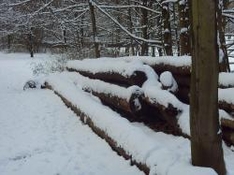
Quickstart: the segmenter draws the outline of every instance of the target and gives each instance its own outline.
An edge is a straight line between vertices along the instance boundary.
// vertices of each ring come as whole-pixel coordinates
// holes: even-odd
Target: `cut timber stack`
[[[108,61],[110,62],[100,62],[96,60],[90,59],[92,60],[76,61],[67,65],[67,70],[71,72],[77,72],[82,75],[90,78],[95,79],[103,80],[103,81],[127,87],[134,85],[140,86],[141,87],[143,83],[147,80],[147,77],[144,71],[138,70],[137,67],[133,67],[132,64],[124,63],[118,63],[121,65],[116,65],[115,63]],[[90,65],[95,65],[93,66],[94,68],[93,69],[88,66]],[[123,70],[116,70],[116,67],[118,67]],[[132,70],[128,72],[127,70]]]
[[[160,131],[189,138],[189,105],[182,103],[188,100],[189,93],[185,91],[186,100],[181,94],[181,90],[184,86],[189,92],[190,74],[190,63],[180,59],[171,61],[171,58],[150,59],[142,57],[135,60],[135,58],[111,59],[102,59],[78,61],[70,61],[67,65],[67,71],[62,72],[46,82],[44,87],[52,90],[62,99],[64,103],[76,113],[81,119],[86,124],[98,135],[102,138],[120,155],[132,161],[130,162],[149,175],[150,168],[155,166],[155,162],[151,162],[145,157],[149,156],[156,147],[150,138],[138,131],[129,121],[139,121],[143,123],[156,131]],[[233,102],[227,99],[231,84],[226,85],[224,80],[222,84],[223,89],[228,86],[229,90],[225,89],[219,91],[224,94],[219,100],[220,107],[227,112],[220,111],[223,138],[229,145],[234,145],[234,120],[225,112],[233,113]],[[178,87],[177,91],[171,90],[174,84],[174,78]],[[158,77],[156,73],[160,74],[164,73],[164,76]],[[173,76],[169,73],[165,74],[164,71],[169,71]],[[144,138],[140,140],[135,137]],[[143,148],[141,143],[144,143]]]
[[[140,91],[134,92],[130,98],[127,105],[127,100],[123,100],[117,96],[122,93],[115,93],[115,95],[107,89],[113,89],[120,88],[120,86],[129,87],[120,91],[125,91],[135,86],[131,86],[134,82],[130,80],[133,75],[137,79],[142,80],[142,75],[144,75],[145,82],[141,82],[142,86],[147,81],[149,76],[156,86],[155,84],[162,85],[157,81],[157,76],[151,67],[140,64],[133,64],[130,62],[121,61],[107,63],[109,61],[89,60],[82,61],[76,61],[71,64],[67,64],[67,70],[71,72],[76,72],[83,75],[87,75],[88,78],[96,79],[92,81],[98,81],[103,84],[103,89],[97,92],[94,88],[97,86],[98,82],[93,87],[87,86],[83,90],[90,92],[94,95],[100,98],[102,101],[113,109],[115,109],[125,117],[133,121],[138,121],[143,122],[155,130],[160,130],[170,134],[179,135],[187,135],[178,127],[176,116],[181,111],[172,105],[166,106],[158,102],[154,102],[142,93],[139,94]],[[136,110],[130,109],[137,105],[140,108]],[[123,84],[123,81],[118,78],[121,76],[123,77],[125,84]],[[113,88],[108,86],[111,84],[105,82],[112,82]],[[105,76],[102,76],[100,82],[100,75],[108,75],[105,80]],[[115,65],[121,66],[117,70]],[[108,65],[109,67],[103,68],[103,65]],[[171,95],[169,92],[164,90],[164,94],[166,92]],[[154,88],[159,88],[161,91],[160,87],[155,86]],[[140,74],[136,74],[136,72],[140,72]],[[96,67],[92,69],[89,67]],[[119,76],[112,76],[114,75],[121,75]],[[94,64],[96,66],[91,66]],[[109,79],[111,76],[111,81]],[[87,74],[85,73],[90,72]]]
[[[136,64],[134,59],[125,58],[121,59],[90,59],[82,61],[72,61],[67,66],[67,70],[71,72],[76,72],[84,76],[91,78],[89,81],[98,81],[100,82],[92,85],[85,85],[81,87],[84,91],[89,92],[98,97],[105,104],[109,106],[131,121],[139,121],[143,122],[152,128],[158,131],[159,130],[176,135],[181,135],[185,137],[189,137],[188,133],[185,133],[178,123],[178,116],[184,112],[180,101],[189,103],[190,75],[190,68],[191,60],[187,57],[179,57],[178,58],[169,57],[157,59],[157,58],[150,59],[142,57],[142,58],[136,60],[151,67],[144,67],[143,64]],[[153,97],[149,96],[144,92],[139,93],[141,90],[139,90],[142,86],[142,91],[149,89],[143,84],[153,77],[148,76],[152,74],[152,69],[156,74],[161,74],[166,71],[171,72],[178,85],[178,89],[176,92],[166,91],[162,89],[160,90],[164,86],[154,88],[160,91]],[[234,144],[232,137],[233,129],[223,123],[223,121],[232,123],[232,119],[226,119],[221,122],[224,134],[224,138],[229,144]],[[234,105],[225,101],[219,101],[220,109],[223,109],[230,114],[233,112]],[[132,91],[130,96],[126,97],[120,97],[119,92],[127,91],[132,88],[133,85],[139,85],[138,91],[136,92]],[[157,100],[162,94],[166,94],[165,98],[168,104],[162,103],[162,100]],[[122,89],[115,93],[105,89]],[[97,90],[96,87],[99,83],[103,84],[102,89]],[[181,105],[172,104],[170,101],[174,99]],[[221,84],[225,88],[225,82]],[[156,82],[160,84],[157,80],[153,80]],[[77,81],[77,84],[83,84]],[[228,85],[229,88],[232,85]],[[174,97],[172,93],[174,93]],[[227,76],[231,75],[224,75]]]
[[[178,90],[175,95],[181,101],[187,104],[189,103],[190,80],[191,72],[191,58],[187,56],[176,57],[172,56],[167,56],[165,57],[145,57],[133,58],[135,59],[139,59],[139,60],[153,68],[154,71],[159,75],[166,71],[167,71],[171,72],[176,81],[178,85]],[[128,58],[125,59],[129,60]]]
[[[140,102],[143,97],[143,93],[141,89],[137,86],[131,86],[127,88],[113,84],[108,83],[97,79],[91,79],[87,77],[81,75],[75,71],[76,72],[72,72],[68,73],[64,72],[63,74],[66,78],[67,79],[72,79],[70,80],[76,84],[76,85],[80,87],[86,92],[88,92],[95,96],[96,96],[105,104],[117,111],[121,111],[121,113],[123,112],[131,121],[131,118],[136,117],[141,110],[141,104]]]

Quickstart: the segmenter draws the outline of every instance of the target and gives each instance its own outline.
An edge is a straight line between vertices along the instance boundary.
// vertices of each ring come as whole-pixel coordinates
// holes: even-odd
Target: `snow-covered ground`
[[[144,174],[135,167],[111,150],[107,143],[93,133],[90,128],[82,124],[75,114],[68,109],[52,91],[39,89],[22,91],[25,82],[33,77],[32,68],[32,64],[45,62],[50,56],[44,54],[36,55],[34,59],[29,58],[29,54],[6,54],[0,53],[0,145],[0,175],[85,175],[92,174],[101,175],[120,174],[131,175]]]

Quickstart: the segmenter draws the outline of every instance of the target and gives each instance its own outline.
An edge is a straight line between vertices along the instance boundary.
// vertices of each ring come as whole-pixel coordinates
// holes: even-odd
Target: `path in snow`
[[[39,57],[33,60],[24,54],[4,54],[0,53],[0,134],[0,169],[1,175],[25,175],[30,174],[37,175],[82,175],[95,174],[106,175],[121,174],[131,175],[144,174],[135,167],[130,166],[129,162],[120,157],[114,152],[110,148],[105,141],[98,137],[85,125],[83,125],[73,112],[64,106],[60,99],[48,90],[33,90],[23,91],[22,88],[25,82],[32,77],[32,72],[29,65],[33,61],[38,61]]]

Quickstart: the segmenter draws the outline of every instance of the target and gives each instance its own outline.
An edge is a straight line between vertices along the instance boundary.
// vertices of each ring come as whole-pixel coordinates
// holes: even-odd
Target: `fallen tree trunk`
[[[233,130],[234,133],[234,120],[231,120],[222,118],[221,121],[221,126],[224,128],[228,128]]]
[[[234,130],[228,129],[223,129],[222,133],[223,135],[222,134],[223,140],[225,140],[228,145],[234,145]]]
[[[150,110],[148,109],[148,105],[149,107],[155,109],[153,110],[158,112],[156,116],[155,112],[154,114],[150,114],[154,116],[154,117],[158,116],[162,119],[161,120],[165,121],[172,127],[173,127],[175,135],[181,135],[185,137],[190,137],[185,134],[184,134],[178,124],[177,117],[177,116],[181,111],[173,106],[172,104],[169,104],[167,107],[161,104],[154,102],[150,99],[148,97],[144,97],[143,100],[146,104],[144,107],[145,107],[144,111]]]
[[[190,88],[190,84],[191,76],[190,75],[186,75],[178,74],[174,73],[173,76],[174,77],[176,81],[179,86],[180,88],[180,86],[185,87],[186,87]]]
[[[136,85],[140,87],[141,87],[143,83],[147,80],[147,76],[146,76],[145,72],[141,71],[134,71],[131,75],[125,76],[124,76],[118,72],[98,72],[94,73],[87,71],[79,70],[67,67],[67,70],[71,72],[77,72],[84,76],[94,79],[99,79],[103,81],[119,85],[126,87],[133,86],[131,85]]]
[[[155,71],[156,72],[159,74],[163,73],[161,72],[170,71],[174,76],[174,74],[183,75],[189,75],[191,74],[190,70],[190,66],[175,66],[167,64],[153,64],[155,65],[150,65]]]
[[[189,104],[189,98],[190,88],[186,87],[181,87],[179,86],[178,90],[175,94],[175,95],[180,101],[184,103]]]
[[[83,90],[86,90],[84,91],[89,92],[96,96],[100,98],[100,100],[104,102],[105,104],[113,106],[118,109],[128,112],[132,113],[133,114],[137,114],[140,110],[141,109],[140,98],[142,98],[142,93],[139,93],[139,91],[132,92],[130,96],[130,98],[122,98],[117,95],[118,94],[114,94],[103,92],[98,92],[93,89],[89,87],[84,87]],[[126,90],[127,92],[127,89]]]
[[[234,111],[234,104],[230,103],[226,103],[228,102],[221,100],[223,101],[219,101],[218,106],[219,104],[219,108],[224,110],[229,113],[233,113]]]
[[[234,73],[226,72],[223,72],[219,73],[219,87],[223,89],[230,88],[234,88]]]
[[[91,93],[99,98],[103,103],[115,108],[115,109],[119,110],[124,111],[133,115],[137,114],[141,109],[140,99],[142,98],[143,94],[142,90],[137,86],[131,86],[127,88],[112,84],[100,80],[92,79],[83,76],[78,73],[72,72],[66,72],[59,75],[67,79],[69,79],[84,90],[85,91]]]

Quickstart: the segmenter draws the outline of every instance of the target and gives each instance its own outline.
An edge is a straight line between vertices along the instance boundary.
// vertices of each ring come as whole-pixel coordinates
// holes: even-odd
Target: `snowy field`
[[[50,56],[44,54],[36,55],[34,59],[29,58],[29,54],[6,54],[0,53],[0,134],[0,174],[3,175],[91,175],[111,175],[116,174],[133,175],[144,174],[135,167],[130,166],[128,162],[111,150],[107,143],[95,135],[87,126],[83,125],[73,112],[66,108],[59,98],[54,95],[52,91],[39,89],[24,91],[22,90],[25,82],[33,77],[31,66],[35,63],[45,62]]]
[[[27,80],[34,78],[32,67],[35,67],[35,64],[40,65],[50,64],[54,58],[44,54],[36,55],[34,59],[29,58],[29,54],[6,54],[0,53],[0,138],[0,175],[99,175],[132,175],[144,174],[135,167],[111,150],[107,143],[95,135],[90,128],[82,124],[75,114],[71,110],[66,108],[59,98],[51,91],[38,89],[23,91],[23,86]],[[176,137],[159,132],[156,133],[139,123],[130,123],[126,120],[125,123],[128,128],[136,128],[132,131],[138,131],[139,135],[134,132],[130,132],[135,136],[132,140],[139,140],[139,144],[134,145],[128,144],[132,149],[136,151],[141,150],[135,155],[145,155],[141,158],[151,165],[152,170],[150,174],[167,175],[215,175],[214,171],[208,168],[192,167],[190,163],[190,144],[189,140],[182,137]],[[224,153],[228,175],[234,175],[234,158],[233,147],[230,149],[224,145]],[[145,140],[150,141],[152,147],[147,147]],[[123,121],[120,117],[119,121]],[[148,152],[146,148],[150,148]]]

